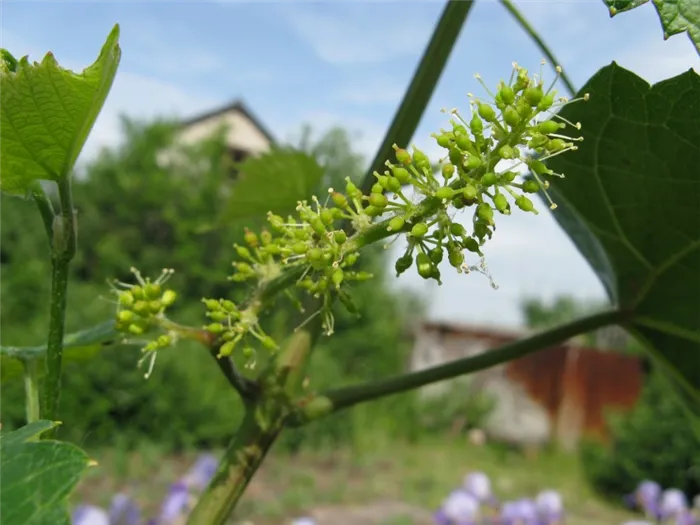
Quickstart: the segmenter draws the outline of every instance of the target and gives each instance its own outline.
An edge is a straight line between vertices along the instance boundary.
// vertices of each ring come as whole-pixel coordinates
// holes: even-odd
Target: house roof
[[[255,125],[271,144],[276,144],[275,138],[256,116],[252,113],[241,99],[237,99],[232,102],[224,106],[206,113],[198,115],[189,119],[182,121],[180,125],[184,128],[202,121],[219,116],[231,111],[237,111],[241,113]]]

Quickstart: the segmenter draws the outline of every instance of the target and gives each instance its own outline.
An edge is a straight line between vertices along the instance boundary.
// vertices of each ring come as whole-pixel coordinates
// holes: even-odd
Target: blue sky
[[[320,132],[338,124],[354,133],[356,149],[371,158],[389,123],[444,5],[443,1],[361,2],[342,1],[171,2],[49,2],[5,0],[2,4],[0,42],[13,53],[38,60],[50,49],[63,66],[78,69],[91,63],[114,23],[121,24],[122,62],[112,91],[82,156],[87,160],[102,146],[119,142],[118,114],[123,113],[144,118],[160,115],[189,117],[241,97],[279,140],[292,139],[306,122]],[[516,325],[520,322],[518,301],[527,295],[551,298],[563,292],[587,299],[603,298],[603,291],[595,276],[546,210],[538,216],[520,213],[501,218],[497,234],[486,250],[488,267],[500,289],[494,290],[480,274],[459,275],[444,267],[445,283],[441,288],[406,273],[397,283],[419,291],[429,299],[431,318],[479,324]],[[560,1],[521,1],[516,4],[544,38],[578,87],[612,59],[652,83],[693,68],[700,72],[700,60],[686,34],[664,40],[656,12],[650,4],[611,19],[600,0]],[[413,141],[429,152],[439,153],[428,136],[448,122],[440,108],[467,108],[467,92],[483,93],[473,74],[479,72],[490,87],[510,75],[513,60],[533,71],[538,69],[542,55],[498,2],[482,0],[475,5]],[[549,67],[544,80],[553,77]],[[399,251],[399,242],[390,249]]]

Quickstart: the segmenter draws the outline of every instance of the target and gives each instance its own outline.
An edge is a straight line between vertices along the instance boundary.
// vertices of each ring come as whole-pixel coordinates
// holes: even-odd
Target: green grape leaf
[[[566,105],[559,114],[572,122],[581,122],[583,140],[576,151],[547,160],[548,167],[567,176],[552,185],[552,196],[559,206],[552,214],[572,239],[602,281],[614,304],[633,315],[629,330],[644,343],[647,351],[675,381],[683,395],[700,416],[700,240],[700,76],[692,70],[651,86],[644,80],[613,62],[596,73],[578,94],[590,93],[590,101]]]
[[[323,175],[323,169],[312,156],[297,150],[277,148],[261,156],[250,158],[237,165],[239,179],[233,187],[226,208],[222,213],[222,221],[252,217],[263,216],[269,211],[278,214],[285,214],[293,211],[299,200],[309,200],[317,187]],[[318,196],[323,200],[326,196]]]
[[[50,51],[40,63],[30,63],[27,55],[14,63],[14,57],[4,50],[0,64],[0,127],[3,131],[0,137],[0,148],[2,152],[0,163],[0,190],[8,194],[24,195],[32,182],[41,179],[57,181],[69,176],[111,88],[121,56],[121,50],[118,44],[119,26],[115,25],[102,48],[97,60],[79,75],[60,66]]]
[[[676,34],[687,32],[697,51],[700,55],[700,3],[696,0],[652,0],[660,19],[664,33],[664,40]],[[636,8],[648,2],[648,0],[603,0],[609,10],[611,17],[623,12]]]
[[[0,491],[0,508],[2,512],[2,522],[9,524],[38,525],[71,525],[67,505],[67,500],[89,466],[90,460],[86,453],[73,444],[52,440],[36,440],[42,434],[60,423],[40,420],[12,432],[0,434],[0,470],[2,474],[2,491]]]
[[[83,361],[90,360],[103,348],[118,341],[121,337],[115,329],[115,321],[106,321],[88,329],[64,335],[64,362]],[[5,380],[22,375],[23,371],[21,361],[31,359],[42,359],[46,352],[46,345],[30,347],[17,347],[0,345],[0,379]],[[43,373],[43,366],[39,369]]]

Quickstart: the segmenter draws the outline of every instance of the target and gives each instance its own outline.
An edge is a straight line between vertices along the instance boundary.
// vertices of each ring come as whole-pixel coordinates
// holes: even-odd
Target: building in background
[[[641,360],[633,356],[586,347],[573,340],[564,344],[542,350],[516,360],[469,375],[465,395],[479,390],[495,400],[495,408],[488,418],[484,428],[489,438],[529,447],[542,445],[554,441],[567,450],[573,450],[583,436],[606,439],[605,413],[607,409],[628,410],[633,406],[641,393],[644,373]],[[475,356],[526,337],[531,334],[504,331],[492,328],[425,322],[417,330],[410,365],[411,370],[417,371],[461,358]],[[433,395],[445,392],[449,385],[447,381],[423,387],[423,395]]]
[[[240,162],[251,156],[256,156],[267,152],[276,142],[273,136],[260,121],[241,100],[236,100],[225,106],[183,121],[180,126],[175,139],[176,145],[192,145],[215,135],[222,125],[225,129],[225,140],[230,158],[234,162]],[[177,161],[177,148],[162,152],[159,156],[159,161],[165,164]]]

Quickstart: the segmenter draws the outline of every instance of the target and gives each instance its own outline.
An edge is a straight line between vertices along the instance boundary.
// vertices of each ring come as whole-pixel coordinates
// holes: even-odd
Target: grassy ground
[[[286,524],[292,517],[313,514],[324,519],[319,525],[353,523],[405,525],[430,523],[428,512],[438,506],[447,493],[460,484],[464,475],[471,470],[482,470],[490,475],[497,495],[504,499],[533,496],[541,489],[554,488],[562,493],[569,516],[566,525],[618,525],[632,515],[595,498],[581,477],[576,457],[544,452],[533,458],[501,449],[469,447],[464,441],[441,438],[416,445],[402,444],[381,445],[373,451],[360,454],[347,450],[331,452],[304,452],[295,457],[273,452],[250,486],[240,506],[237,518],[257,525]],[[129,486],[151,516],[155,513],[169,485],[192,464],[196,453],[162,457],[155,449],[145,448],[127,455],[110,450],[92,454],[101,463],[80,486],[78,495],[80,500],[106,505],[114,491]],[[342,519],[363,512],[363,517]]]

